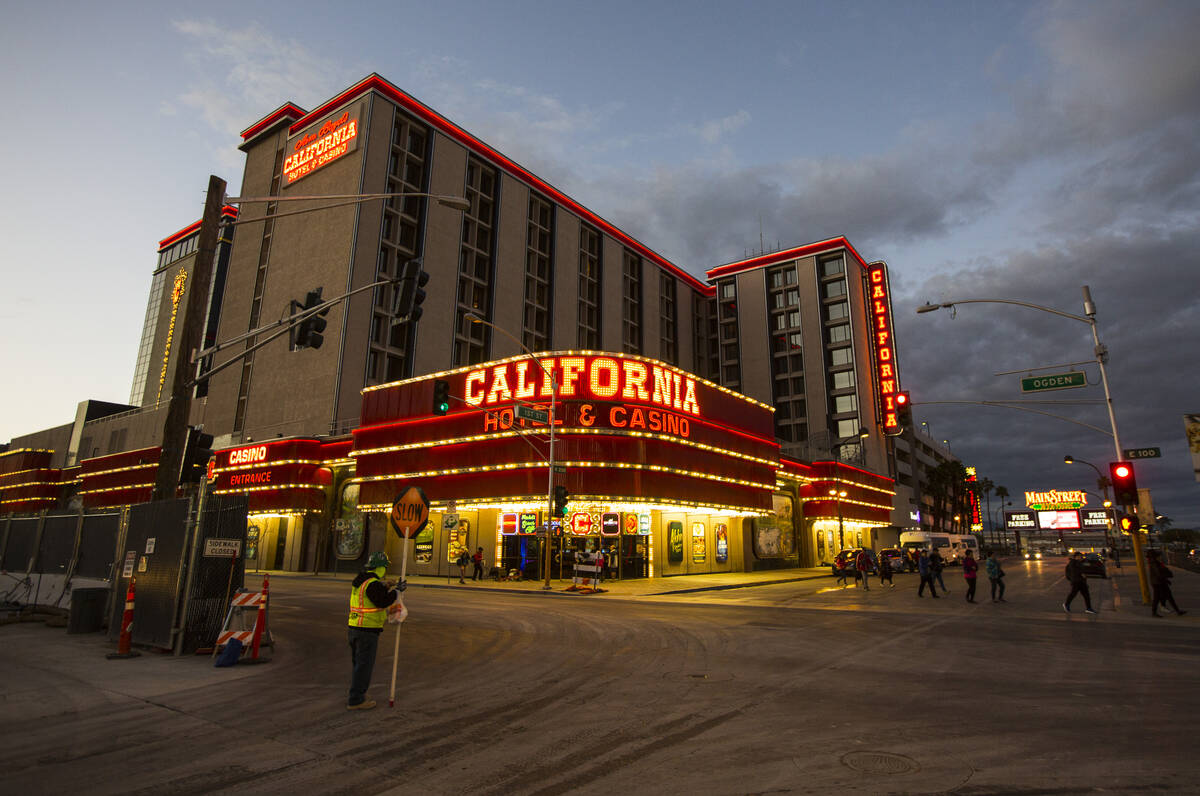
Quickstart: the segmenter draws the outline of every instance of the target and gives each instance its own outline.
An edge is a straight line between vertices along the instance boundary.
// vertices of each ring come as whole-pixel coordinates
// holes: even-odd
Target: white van
[[[977,561],[980,556],[978,540],[974,535],[918,531],[900,533],[900,546],[907,554],[911,549],[924,550],[929,553],[936,549],[947,564],[954,564],[959,562],[968,549]]]

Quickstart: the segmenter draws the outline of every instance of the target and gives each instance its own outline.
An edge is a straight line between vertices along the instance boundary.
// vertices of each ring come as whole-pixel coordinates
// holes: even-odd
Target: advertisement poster
[[[434,529],[432,523],[427,523],[414,539],[414,551],[415,561],[419,563],[432,563],[434,555]]]
[[[603,513],[601,516],[601,534],[604,536],[615,536],[619,535],[621,526],[619,513]]]
[[[726,524],[719,524],[715,526],[716,552],[716,563],[726,563],[728,559],[728,533]]]
[[[446,514],[443,519],[442,526],[447,538],[447,561],[454,564],[464,552],[470,557],[471,554],[469,535],[470,527],[470,521],[455,514]]]
[[[337,518],[334,523],[335,554],[339,560],[355,560],[362,556],[365,544],[365,525],[363,517],[357,508],[359,496],[359,484],[347,484],[342,492],[342,497]]]
[[[707,559],[707,548],[706,527],[704,523],[700,522],[694,522],[692,526],[692,559],[694,563],[704,563]]]
[[[678,521],[673,521],[668,524],[667,541],[667,554],[669,563],[681,563],[683,559],[683,550],[684,546],[683,531],[683,523]]]
[[[245,559],[251,561],[257,561],[258,555],[258,544],[260,536],[260,529],[258,525],[249,525],[247,529],[245,552]]]

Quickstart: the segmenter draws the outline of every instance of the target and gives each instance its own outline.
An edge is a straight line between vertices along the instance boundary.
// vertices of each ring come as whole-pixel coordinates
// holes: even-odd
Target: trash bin
[[[105,616],[109,599],[110,589],[106,588],[76,588],[71,592],[70,609],[67,630],[68,634],[88,633],[97,632],[103,629],[105,624]]]

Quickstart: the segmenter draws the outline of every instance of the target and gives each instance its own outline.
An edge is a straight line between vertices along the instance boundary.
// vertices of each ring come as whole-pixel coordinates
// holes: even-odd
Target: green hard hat
[[[366,569],[371,570],[381,567],[387,568],[390,564],[390,561],[386,553],[379,551],[371,554],[367,563]]]

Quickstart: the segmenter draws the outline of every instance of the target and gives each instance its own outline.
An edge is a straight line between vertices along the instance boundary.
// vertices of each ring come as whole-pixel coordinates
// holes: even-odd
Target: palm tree
[[[995,493],[1000,503],[1002,508],[1006,503],[1009,493],[1006,487],[1002,485],[995,487]],[[1020,550],[1020,546],[1019,531],[1015,531],[1016,535],[1016,546],[1018,553]]]

